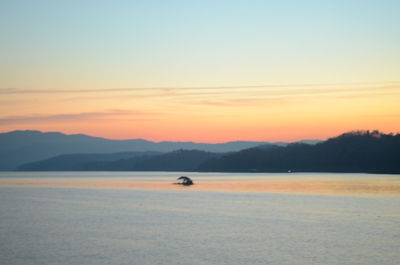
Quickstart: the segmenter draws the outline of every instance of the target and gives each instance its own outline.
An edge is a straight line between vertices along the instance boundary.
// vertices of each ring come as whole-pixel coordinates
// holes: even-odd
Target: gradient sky
[[[80,133],[116,139],[141,138],[158,141],[165,140],[216,142],[236,140],[291,141],[302,139],[323,139],[354,129],[378,129],[385,132],[400,132],[400,1],[376,0],[261,1],[207,0],[198,1],[150,0],[142,1],[62,0],[0,0],[0,132],[21,129],[32,129],[70,133]]]

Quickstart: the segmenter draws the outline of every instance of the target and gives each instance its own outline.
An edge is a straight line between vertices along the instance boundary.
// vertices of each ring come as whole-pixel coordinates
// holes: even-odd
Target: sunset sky
[[[170,140],[177,141],[222,142],[237,140],[278,141],[293,141],[303,139],[325,139],[347,131],[359,129],[376,129],[386,132],[400,132],[400,0],[275,1],[261,0],[204,0],[200,1],[150,0],[67,0],[0,0],[0,132],[28,129],[86,134],[115,139],[142,138],[155,141]]]

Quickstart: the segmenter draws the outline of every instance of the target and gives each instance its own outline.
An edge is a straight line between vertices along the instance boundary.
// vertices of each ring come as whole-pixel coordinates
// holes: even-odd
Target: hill
[[[356,131],[354,132],[346,133],[339,136],[314,145],[299,143],[290,144],[284,147],[277,146],[268,149],[262,148],[251,148],[205,161],[199,168],[200,171],[233,172],[338,172],[392,173],[400,174],[400,135],[384,134],[377,131]]]
[[[114,163],[118,161],[138,160],[147,157],[149,157],[160,154],[159,152],[153,152],[149,151],[147,152],[126,152],[107,154],[68,154],[56,156],[51,158],[34,162],[27,163],[22,165],[17,168],[18,171],[89,171],[112,170],[118,170],[119,166],[113,167]]]
[[[264,142],[247,142],[243,141],[214,144],[187,142],[153,142],[141,139],[123,140],[113,140],[80,134],[72,135],[68,135],[57,132],[23,131],[13,131],[6,133],[0,133],[0,170],[14,170],[19,166],[26,163],[38,161],[64,154],[91,153],[89,154],[104,153],[131,152],[143,152],[147,151],[160,152],[169,152],[181,149],[192,150],[194,149],[209,152],[215,152],[219,153],[226,152],[232,152],[268,143]]]
[[[164,153],[151,151],[143,152],[129,152],[109,154],[75,154],[61,155],[40,161],[25,164],[19,167],[18,170],[33,171],[71,171],[76,170],[83,171],[87,170],[96,171],[206,171],[223,172],[350,172],[381,173],[400,173],[400,135],[384,134],[377,131],[354,131],[315,144],[295,143],[287,145],[278,145],[264,144],[236,152],[224,153],[217,153],[195,150],[180,150]]]
[[[163,154],[152,152],[123,153],[111,154],[81,154],[61,155],[45,160],[24,164],[17,169],[23,171],[194,171],[204,162],[209,159],[220,156],[220,154],[194,150],[179,150]]]

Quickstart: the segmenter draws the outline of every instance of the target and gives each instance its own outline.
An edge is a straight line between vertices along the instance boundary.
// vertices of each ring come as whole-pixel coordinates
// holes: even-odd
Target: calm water
[[[152,191],[132,190],[22,187],[18,188],[0,187],[0,264],[144,264],[302,264],[363,264],[400,264],[400,196],[365,195],[361,196],[306,195],[273,193],[180,191]],[[130,173],[71,173],[1,173],[0,178],[13,177],[132,177]],[[250,177],[257,178],[275,178],[292,176],[272,174],[247,175],[235,174],[200,174],[195,178],[214,178],[226,180]],[[175,178],[176,173],[138,173],[133,177],[150,179]],[[350,177],[345,175],[331,174],[303,174],[303,178]],[[370,177],[362,174],[351,174],[355,178]]]

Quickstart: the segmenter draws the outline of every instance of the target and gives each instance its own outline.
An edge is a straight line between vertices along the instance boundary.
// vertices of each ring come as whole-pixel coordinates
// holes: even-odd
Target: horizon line
[[[376,131],[383,132],[376,129],[371,129],[365,130],[361,129],[357,130],[349,130],[339,134],[335,136],[330,136],[325,139],[302,139],[294,141],[282,141],[284,140],[276,141],[270,141],[248,140],[236,140],[221,142],[209,142],[187,141],[178,141],[168,140],[156,141],[150,140],[143,138],[130,138],[118,139],[108,138],[100,136],[96,136],[83,133],[75,133],[69,134],[64,132],[58,131],[44,131],[33,129],[16,129],[18,130],[7,131],[5,132],[0,130],[0,134],[3,134],[17,132],[28,132],[51,133],[57,133],[62,134],[68,136],[74,136],[81,135],[95,138],[99,138],[109,140],[118,141],[141,140],[156,143],[174,142],[181,143],[209,144],[222,144],[236,142],[251,142],[276,144],[277,143],[295,143],[305,141],[320,141],[322,142],[335,137],[351,132],[363,131],[367,131],[371,132]],[[385,134],[399,134],[400,132],[390,132]]]

